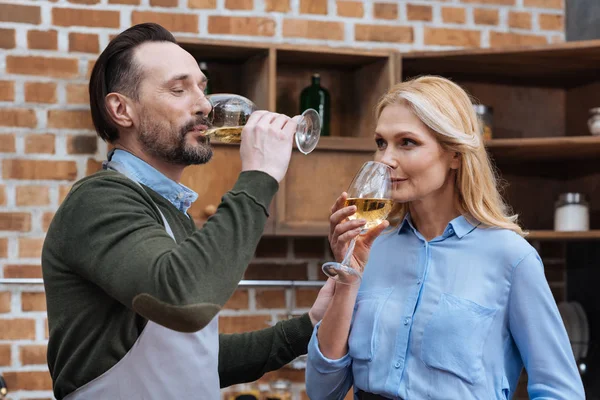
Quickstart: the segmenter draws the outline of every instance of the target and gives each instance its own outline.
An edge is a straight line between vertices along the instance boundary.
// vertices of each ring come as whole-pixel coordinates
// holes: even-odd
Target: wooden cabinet
[[[374,111],[378,99],[397,80],[396,55],[390,51],[364,51],[283,45],[205,41],[184,38],[178,42],[199,61],[207,62],[213,93],[235,93],[250,98],[262,109],[274,110],[291,116],[299,114],[299,96],[302,89],[310,84],[310,76],[314,73],[321,74],[321,84],[331,92],[331,137],[323,137],[315,150],[309,156],[294,151],[288,172],[271,207],[271,215],[265,233],[281,235],[327,235],[329,211],[334,201],[349,184],[363,162],[371,159],[375,148],[372,137],[375,124]],[[223,194],[232,188],[240,171],[239,146],[214,144],[214,158],[208,164],[189,168],[182,177],[182,183],[199,193],[199,200],[190,208],[190,213],[198,224],[202,224],[219,203]]]

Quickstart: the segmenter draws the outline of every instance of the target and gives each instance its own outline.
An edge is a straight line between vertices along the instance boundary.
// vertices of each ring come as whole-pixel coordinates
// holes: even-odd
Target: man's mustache
[[[194,129],[195,126],[199,125],[203,125],[207,127],[209,130],[212,126],[212,124],[208,118],[204,116],[202,116],[193,121],[191,121],[184,126],[181,131],[182,136],[184,136],[189,132]]]

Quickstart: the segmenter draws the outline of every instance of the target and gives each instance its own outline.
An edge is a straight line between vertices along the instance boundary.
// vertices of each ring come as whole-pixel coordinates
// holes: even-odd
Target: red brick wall
[[[564,40],[564,1],[560,0],[418,0],[411,1],[275,0],[0,0],[0,228],[0,273],[7,278],[41,278],[39,255],[44,235],[53,214],[73,182],[96,169],[107,147],[95,138],[90,119],[87,94],[87,80],[94,61],[113,35],[135,23],[146,21],[157,21],[181,36],[236,40],[252,40],[368,48],[391,47],[400,51],[558,42]],[[4,286],[0,291],[0,371],[10,385],[12,399],[51,398],[51,386],[44,360],[44,347],[48,341],[42,286]],[[325,256],[325,242],[321,239],[272,239],[261,244],[255,264],[249,269],[248,277],[268,278],[319,279],[318,267]],[[303,291],[292,298],[290,291],[249,289],[236,294],[221,317],[223,330],[240,330],[261,327],[286,314],[287,305],[307,310],[315,292]],[[290,376],[301,383],[303,374],[294,373]]]

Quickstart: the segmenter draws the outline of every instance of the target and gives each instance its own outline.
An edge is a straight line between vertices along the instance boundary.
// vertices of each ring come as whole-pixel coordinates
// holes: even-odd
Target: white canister
[[[559,197],[555,205],[554,230],[557,231],[585,231],[589,230],[589,213],[588,204],[583,194],[579,193],[562,193]]]

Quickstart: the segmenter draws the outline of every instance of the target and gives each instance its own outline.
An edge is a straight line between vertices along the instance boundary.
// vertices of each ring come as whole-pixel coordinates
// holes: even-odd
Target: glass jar
[[[480,104],[473,104],[474,111],[477,115],[479,121],[480,129],[480,133],[484,140],[488,140],[492,139],[493,135],[493,111],[492,107]]]
[[[270,386],[270,390],[264,398],[266,400],[292,400],[291,385],[291,381],[281,379],[271,382]]]
[[[555,204],[554,231],[585,231],[589,230],[589,215],[588,204],[583,193],[562,193]]]
[[[590,117],[588,120],[588,126],[589,130],[592,135],[600,135],[600,107],[589,109]]]

